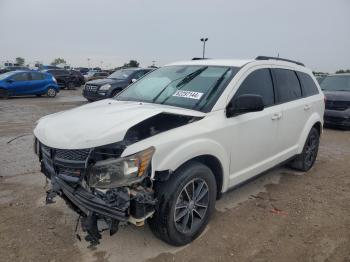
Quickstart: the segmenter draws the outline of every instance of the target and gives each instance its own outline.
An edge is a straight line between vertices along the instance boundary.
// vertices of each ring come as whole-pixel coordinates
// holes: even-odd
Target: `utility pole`
[[[201,38],[200,41],[203,42],[203,60],[205,57],[205,51],[206,41],[208,41],[208,38]]]

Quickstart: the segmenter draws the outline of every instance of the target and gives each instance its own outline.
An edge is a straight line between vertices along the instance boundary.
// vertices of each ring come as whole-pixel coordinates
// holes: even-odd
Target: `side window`
[[[296,100],[302,97],[301,89],[299,81],[295,72],[291,70],[285,69],[272,69],[273,71],[276,84],[277,97],[279,102],[283,103],[291,101]]]
[[[27,81],[29,80],[28,73],[26,73],[22,72],[24,73],[18,73],[16,74],[11,78],[15,81]]]
[[[145,73],[145,71],[143,70],[139,70],[141,71],[136,72],[132,78],[134,79],[138,79],[144,75]]]
[[[262,96],[264,103],[265,107],[270,106],[274,104],[274,94],[273,85],[271,77],[270,70],[268,69],[258,69],[250,74],[242,83],[239,88],[235,95],[235,97],[246,94],[253,94]]]
[[[69,75],[70,73],[66,70],[58,70],[61,72],[58,74],[63,75]]]
[[[47,73],[49,73],[53,75],[54,76],[58,76],[57,70],[48,70]]]
[[[301,83],[303,96],[306,97],[318,94],[319,92],[317,87],[314,81],[311,77],[311,76],[305,73],[299,72],[297,72],[298,77]]]
[[[43,80],[45,79],[45,75],[40,73],[35,72],[31,72],[30,74],[31,76],[31,80]]]

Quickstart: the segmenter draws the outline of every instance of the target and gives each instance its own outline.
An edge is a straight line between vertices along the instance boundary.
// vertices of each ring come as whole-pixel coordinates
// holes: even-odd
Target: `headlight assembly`
[[[104,84],[106,85],[102,85],[99,89],[101,91],[106,91],[110,89],[111,87],[111,85],[109,84]]]
[[[115,158],[99,161],[94,165],[90,168],[89,177],[89,186],[102,189],[107,189],[130,185],[131,184],[142,180],[151,162],[151,160],[155,150],[154,147],[150,147],[150,148],[127,157],[119,158]]]

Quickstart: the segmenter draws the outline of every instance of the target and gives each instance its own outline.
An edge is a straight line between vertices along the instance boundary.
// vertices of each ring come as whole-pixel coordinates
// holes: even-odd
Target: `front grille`
[[[55,152],[55,157],[66,160],[81,161],[85,161],[89,155],[90,149],[72,150],[68,150],[56,149]]]
[[[52,148],[45,145],[41,144],[41,150],[43,162],[47,174],[46,175],[58,174],[66,176],[73,177],[77,179],[85,172],[85,167],[87,158],[89,157],[90,149],[78,149],[80,150],[74,149],[75,150],[58,149]]]
[[[96,92],[98,88],[99,87],[94,85],[88,84],[85,85],[85,90],[88,92]]]
[[[343,111],[348,109],[350,106],[350,102],[346,101],[338,101],[326,100],[325,108],[331,110]]]

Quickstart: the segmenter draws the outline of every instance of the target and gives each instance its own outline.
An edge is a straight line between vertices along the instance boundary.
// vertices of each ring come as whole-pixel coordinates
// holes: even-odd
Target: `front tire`
[[[298,155],[297,156],[290,164],[290,167],[297,170],[305,172],[311,169],[314,164],[317,157],[320,139],[320,135],[318,130],[314,127],[310,130],[310,131],[305,143],[302,153]]]
[[[216,194],[217,188],[214,175],[208,167],[199,162],[191,161],[178,169],[171,177],[168,181],[156,185],[156,192],[158,201],[155,213],[149,220],[149,224],[151,229],[156,236],[171,245],[180,246],[188,244],[199,236],[205,228],[215,207]]]
[[[50,87],[47,91],[47,93],[46,93],[48,97],[53,98],[56,96],[57,92],[55,89]]]

